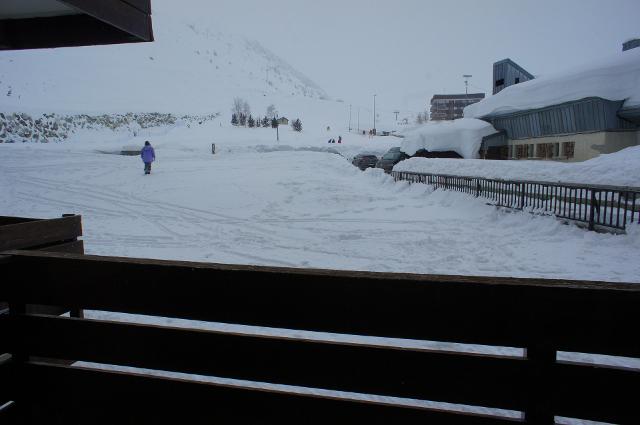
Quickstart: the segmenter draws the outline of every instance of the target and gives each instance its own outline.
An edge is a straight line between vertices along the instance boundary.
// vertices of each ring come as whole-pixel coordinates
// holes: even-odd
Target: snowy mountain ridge
[[[207,22],[196,23],[173,17],[171,2],[158,2],[154,7],[154,26],[156,41],[151,43],[30,51],[0,52],[0,110],[7,112],[27,112],[36,110],[42,113],[90,114],[144,112],[192,114],[226,113],[234,96],[250,100],[260,98],[278,99],[301,97],[311,99],[328,99],[327,93],[310,79],[256,41],[210,29]]]

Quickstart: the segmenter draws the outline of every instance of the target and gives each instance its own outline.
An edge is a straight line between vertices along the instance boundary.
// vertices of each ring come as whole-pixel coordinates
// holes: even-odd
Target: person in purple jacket
[[[151,170],[151,164],[155,159],[155,152],[149,141],[145,141],[145,145],[141,151],[141,158],[145,165],[144,172],[145,170],[145,175],[150,174]]]

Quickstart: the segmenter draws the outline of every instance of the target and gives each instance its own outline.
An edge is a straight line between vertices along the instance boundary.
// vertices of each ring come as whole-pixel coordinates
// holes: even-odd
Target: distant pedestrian
[[[145,145],[141,151],[141,158],[144,163],[145,167],[144,166],[145,175],[150,174],[151,170],[151,165],[154,160],[155,162],[155,152],[149,141],[145,141]]]
[[[342,139],[341,136],[339,136],[337,144],[338,143],[342,143]]]

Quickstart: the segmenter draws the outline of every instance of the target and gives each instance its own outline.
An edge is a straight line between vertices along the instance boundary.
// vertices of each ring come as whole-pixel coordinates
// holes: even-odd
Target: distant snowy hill
[[[232,99],[237,96],[247,98],[250,103],[257,98],[282,99],[290,98],[327,99],[327,95],[322,88],[256,41],[212,30],[207,23],[182,20],[173,16],[172,9],[177,2],[156,2],[154,6],[154,29],[156,39],[154,43],[0,53],[0,109],[6,112],[25,111],[98,114],[105,113],[152,112],[175,113],[227,113]],[[263,113],[261,104],[259,113]]]

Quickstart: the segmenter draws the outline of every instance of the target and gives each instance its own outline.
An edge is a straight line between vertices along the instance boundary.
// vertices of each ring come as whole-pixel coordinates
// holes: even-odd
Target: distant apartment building
[[[463,117],[465,107],[483,100],[485,97],[485,93],[476,93],[472,94],[452,94],[434,95],[431,100],[430,115],[430,119],[435,121],[450,120],[458,119]]]

